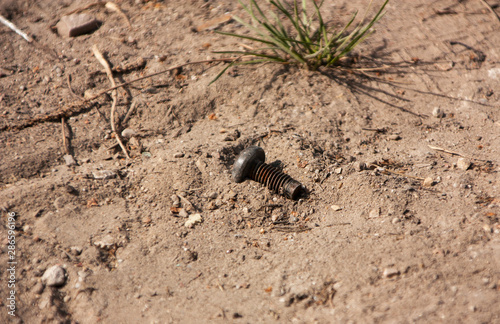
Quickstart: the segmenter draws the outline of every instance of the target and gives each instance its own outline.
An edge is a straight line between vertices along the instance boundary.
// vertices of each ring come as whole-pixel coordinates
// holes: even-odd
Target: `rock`
[[[55,265],[46,270],[42,277],[42,283],[43,283],[48,286],[52,287],[56,287],[61,286],[65,283],[66,279],[66,272],[63,267],[59,266],[60,265]]]
[[[111,235],[108,234],[100,240],[96,241],[93,242],[94,245],[102,249],[104,249],[108,250],[115,246],[116,244],[115,240],[114,239]]]
[[[401,273],[395,268],[385,268],[383,272],[383,277],[386,278],[392,278],[399,275]]]
[[[77,246],[74,246],[70,248],[71,255],[72,254],[76,256],[80,255],[82,252],[82,248]]]
[[[54,206],[57,210],[61,210],[66,205],[66,201],[65,197],[62,197],[62,196],[55,199],[53,205],[54,203]]]
[[[188,228],[193,228],[195,225],[203,222],[203,219],[201,215],[199,214],[194,214],[190,215],[188,220],[185,222],[184,226]]]
[[[391,222],[393,223],[391,224],[396,224],[402,221],[401,220],[401,219],[397,217],[393,218]]]
[[[96,170],[98,171],[93,171],[92,174],[95,180],[102,180],[111,179],[116,177],[116,173],[114,171],[108,170]]]
[[[335,168],[334,171],[336,174],[341,174],[342,173],[342,169],[340,166],[339,168]]]
[[[43,292],[44,288],[44,286],[42,282],[38,282],[32,289],[32,292],[35,294],[41,294]]]
[[[368,170],[367,169],[366,163],[362,162],[356,161],[353,165],[356,171],[360,172],[364,170]]]
[[[433,179],[430,177],[426,177],[423,182],[423,186],[426,187],[431,187],[434,183]]]
[[[188,218],[189,216],[188,212],[183,208],[182,207],[179,211],[179,215],[178,213],[179,216],[184,218]]]
[[[374,208],[376,209],[372,209],[369,213],[369,218],[376,218],[380,216],[380,208]]]
[[[100,22],[90,15],[86,14],[73,14],[68,16],[63,16],[57,24],[56,27],[59,35],[65,37],[75,37],[84,34],[89,33],[99,28]]]
[[[331,208],[333,211],[338,211],[342,209],[343,208],[337,205],[332,205]]]
[[[121,134],[122,136],[122,137],[126,138],[130,138],[136,135],[136,134],[135,130],[128,128],[127,128],[123,130]]]
[[[467,159],[462,157],[458,159],[456,164],[459,169],[466,171],[471,166],[471,162]]]
[[[151,217],[147,216],[146,215],[143,219],[142,217],[142,223],[145,224],[150,224],[152,220]]]
[[[400,136],[396,134],[394,134],[387,136],[388,141],[389,140],[393,140],[396,141],[401,139],[401,137]]]
[[[443,118],[445,114],[444,115],[444,111],[441,108],[437,107],[436,106],[433,110],[432,115],[437,118]]]
[[[67,154],[63,156],[64,161],[65,159],[65,163],[67,166],[71,166],[76,165],[76,161],[74,159],[72,155],[68,154]]]
[[[178,208],[179,206],[180,208],[180,201],[179,197],[175,194],[171,196],[172,203],[172,207]]]
[[[185,154],[181,152],[177,152],[179,153],[176,153],[172,156],[175,158],[180,158],[184,157]]]

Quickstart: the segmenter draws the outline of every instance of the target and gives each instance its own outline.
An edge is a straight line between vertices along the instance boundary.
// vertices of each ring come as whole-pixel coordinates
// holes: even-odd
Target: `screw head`
[[[265,154],[264,150],[260,147],[256,146],[250,146],[241,152],[238,157],[233,166],[232,174],[233,180],[237,183],[243,182],[247,177],[251,169],[255,162],[259,161],[263,163],[265,162]]]

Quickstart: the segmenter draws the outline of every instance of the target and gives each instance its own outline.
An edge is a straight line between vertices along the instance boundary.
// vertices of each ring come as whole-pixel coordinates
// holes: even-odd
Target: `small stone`
[[[114,171],[108,170],[100,170],[96,171],[93,171],[92,174],[95,180],[102,180],[111,179],[116,177],[116,173]]]
[[[393,218],[391,222],[393,223],[391,224],[396,224],[402,221],[401,220],[401,219],[397,218],[399,217],[394,217],[396,218]]]
[[[483,225],[483,230],[487,233],[492,233],[493,231],[492,227],[490,225],[486,224]]]
[[[341,174],[342,173],[342,169],[340,166],[339,168],[335,168],[334,171],[336,174]]]
[[[63,197],[59,197],[55,199],[53,205],[54,203],[54,207],[58,210],[63,209],[66,203],[66,199]]]
[[[188,228],[193,228],[195,225],[203,222],[203,219],[201,215],[199,214],[194,214],[190,215],[188,220],[185,222],[184,226]]]
[[[456,164],[459,169],[466,171],[471,166],[471,162],[467,159],[462,157],[458,159]]]
[[[383,277],[386,278],[392,278],[399,275],[401,273],[395,268],[385,268],[383,272]]]
[[[376,209],[372,209],[369,213],[369,218],[376,218],[380,216],[380,208],[374,208]]]
[[[145,224],[150,224],[152,220],[151,217],[147,216],[146,216],[142,218],[142,223]]]
[[[436,106],[433,110],[432,115],[437,118],[443,118],[445,114],[444,115],[444,111],[441,108],[437,107]]]
[[[116,243],[114,239],[111,235],[106,235],[105,237],[100,240],[94,242],[93,244],[99,248],[108,250],[112,248],[116,245]]]
[[[172,203],[172,207],[178,208],[179,206],[180,208],[180,201],[179,197],[175,194],[171,196]]]
[[[189,213],[183,208],[182,207],[179,211],[179,217],[187,218],[189,217]]]
[[[128,128],[127,128],[123,130],[121,134],[122,136],[122,137],[126,138],[130,138],[136,135],[136,131],[132,129]]]
[[[73,37],[77,36],[91,32],[95,30],[99,27],[100,22],[90,15],[86,14],[74,14],[67,16],[63,16],[56,26],[59,35],[66,37]]]
[[[430,177],[428,177],[424,179],[423,184],[424,187],[431,187],[434,183],[433,179]]]
[[[32,292],[35,294],[41,294],[43,292],[44,288],[44,286],[42,282],[38,282],[32,289]]]
[[[185,154],[181,152],[177,152],[179,153],[176,153],[172,156],[175,158],[180,158],[184,157]]]
[[[76,256],[80,255],[82,252],[82,248],[78,246],[74,246],[70,248],[71,255],[72,254]]]
[[[356,161],[353,165],[356,171],[360,172],[364,170],[368,170],[367,169],[366,163],[362,162]]]
[[[389,140],[397,141],[401,139],[401,137],[400,136],[396,134],[391,134],[393,135],[388,135],[387,138]]]
[[[42,277],[42,283],[45,283],[45,285],[53,287],[61,286],[65,283],[66,279],[66,273],[63,267],[59,266],[60,265],[55,265],[46,270],[43,276]]]
[[[76,165],[76,161],[74,159],[72,155],[68,154],[67,154],[63,156],[64,161],[65,159],[65,163],[67,166],[71,166]]]
[[[337,205],[332,205],[331,208],[333,211],[338,211],[342,209],[343,208]]]

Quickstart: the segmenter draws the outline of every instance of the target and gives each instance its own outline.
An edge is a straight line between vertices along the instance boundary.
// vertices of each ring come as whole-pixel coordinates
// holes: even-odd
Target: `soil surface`
[[[374,32],[340,68],[312,72],[297,67],[270,64],[232,68],[215,83],[208,85],[225,65],[218,63],[193,64],[118,89],[117,119],[122,119],[133,104],[129,120],[121,122],[129,160],[125,157],[110,126],[111,96],[102,96],[85,107],[80,99],[110,87],[110,81],[91,49],[95,44],[114,68],[143,59],[143,63],[114,73],[117,84],[188,62],[223,57],[213,51],[235,50],[256,44],[214,33],[214,29],[245,34],[245,28],[232,20],[218,25],[212,21],[228,14],[246,17],[237,1],[221,0],[153,1],[115,1],[131,21],[132,30],[122,15],[102,6],[92,6],[83,11],[102,22],[94,32],[73,38],[60,37],[54,27],[62,16],[91,2],[62,0],[18,1],[0,1],[0,13],[36,39],[32,44],[1,24],[0,29],[0,200],[1,214],[0,285],[1,323],[415,323],[500,323],[500,191],[498,174],[500,159],[500,22],[481,1],[390,1]],[[252,144],[265,149],[267,162],[302,183],[307,190],[299,200],[290,200],[254,181],[232,182],[231,168],[239,153]],[[369,1],[326,1],[322,9],[327,20],[339,25],[348,21],[354,10],[363,13]],[[15,214],[15,244],[8,237],[9,216]],[[9,260],[15,260],[15,288],[9,287]],[[15,317],[8,314],[12,290],[15,298]],[[61,115],[30,125],[34,118],[57,114]],[[500,15],[500,1],[488,0],[489,5]],[[48,278],[54,266],[65,275]],[[185,224],[200,214],[202,220],[186,228]]]

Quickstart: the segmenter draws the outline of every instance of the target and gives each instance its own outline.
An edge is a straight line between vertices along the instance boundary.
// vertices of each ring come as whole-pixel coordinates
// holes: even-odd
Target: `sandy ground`
[[[118,91],[117,115],[123,117],[134,102],[135,109],[125,126],[133,136],[124,140],[131,158],[126,160],[110,128],[111,97],[100,97],[94,105],[66,117],[68,145],[77,165],[67,165],[60,118],[23,128],[32,118],[56,113],[79,101],[81,97],[110,87],[110,82],[90,49],[95,44],[114,67],[143,58],[143,67],[114,74],[119,83],[187,62],[222,57],[212,51],[239,49],[238,41],[207,30],[195,32],[193,28],[228,13],[245,16],[237,1],[116,1],[131,20],[132,30],[121,15],[99,6],[85,10],[103,23],[94,33],[73,38],[60,37],[52,28],[64,14],[88,4],[66,0],[19,1],[0,1],[0,12],[37,40],[34,45],[0,25],[0,182],[1,230],[0,269],[1,323],[36,323],[500,323],[500,191],[498,177],[500,158],[500,23],[481,1],[390,1],[375,34],[357,49],[356,63],[348,69],[305,71],[293,66],[267,65],[234,68],[209,87],[209,83],[223,67],[215,63],[193,65],[135,83]],[[253,144],[265,149],[267,161],[302,183],[308,190],[297,202],[283,197],[250,180],[237,185],[231,178],[231,168],[240,151]],[[364,9],[369,1],[325,1],[323,10],[330,21],[345,22],[356,9]],[[63,270],[62,285],[50,286],[44,274],[55,265]],[[234,20],[217,28],[229,32],[245,32]],[[191,228],[185,227],[186,217],[200,214],[203,221]],[[8,314],[12,290],[15,298],[15,317]],[[500,14],[500,0],[487,0],[496,12]],[[9,260],[16,262],[12,289]],[[14,222],[15,244],[7,237]]]

